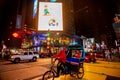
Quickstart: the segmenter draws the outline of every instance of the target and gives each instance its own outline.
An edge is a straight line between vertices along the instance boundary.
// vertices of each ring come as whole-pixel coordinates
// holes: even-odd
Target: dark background
[[[8,38],[8,36],[11,26],[10,24],[12,24],[10,20],[12,20],[10,19],[14,17],[15,18],[16,17],[17,5],[17,0],[0,0],[0,41],[3,40],[8,40],[5,38]],[[12,17],[11,18],[11,16],[12,16]]]
[[[116,39],[115,33],[112,24],[114,22],[113,18],[116,16],[114,15],[120,12],[120,6],[119,8],[120,2],[120,0],[73,0],[74,9],[75,15],[74,14],[75,19],[76,33],[78,36],[83,35],[87,37],[97,37],[103,34],[107,34],[107,38],[111,40],[108,42],[112,42],[110,44]],[[0,41],[5,40],[7,40],[8,36],[10,36],[10,34],[9,32],[11,31],[15,24],[11,22],[11,18],[17,18],[16,17],[16,16],[18,5],[18,0],[0,0]],[[15,20],[17,19],[13,19]],[[100,40],[99,38],[98,40]]]

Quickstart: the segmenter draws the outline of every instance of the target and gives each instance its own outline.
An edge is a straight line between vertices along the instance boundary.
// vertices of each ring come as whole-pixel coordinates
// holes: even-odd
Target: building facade
[[[57,31],[52,30],[54,31],[49,30],[49,29],[44,31],[38,30],[38,24],[39,12],[40,8],[39,10],[39,4],[40,6],[39,2],[50,2],[49,0],[20,0],[18,2],[18,10],[17,15],[21,16],[22,17],[21,20],[21,27],[17,30],[22,30],[19,32],[23,32],[22,35],[23,35],[21,41],[21,45],[22,43],[21,47],[24,48],[35,47],[36,49],[34,50],[40,49],[41,52],[50,51],[47,49],[48,50],[44,50],[49,46],[50,46],[50,50],[52,50],[54,52],[58,51],[58,48],[62,46],[66,46],[72,44],[76,44],[75,31],[74,18],[73,5],[72,7],[73,3],[72,0],[66,1],[68,0],[57,0],[57,2],[51,2],[52,3],[62,3],[62,14],[63,26],[63,30],[61,31],[57,30]],[[34,5],[35,1],[36,1],[37,6],[35,7]],[[34,11],[35,8],[36,8],[36,13],[34,14],[33,15]],[[32,42],[32,46],[31,44]]]
[[[109,3],[109,4],[107,3],[108,1],[104,1],[98,0],[97,1],[93,0],[73,0],[74,12],[76,14],[75,17],[75,21],[76,31],[77,29],[76,34],[79,35],[83,35],[89,38],[93,37],[95,38],[95,42],[100,43],[103,41],[110,47],[116,46],[115,45],[115,39],[116,39],[114,30],[112,25],[113,21],[114,13],[116,9],[115,6],[115,1],[113,0],[109,1]],[[107,8],[109,7],[110,9]]]

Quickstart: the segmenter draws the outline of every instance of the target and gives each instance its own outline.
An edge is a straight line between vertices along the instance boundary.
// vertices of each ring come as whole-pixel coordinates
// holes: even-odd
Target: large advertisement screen
[[[83,44],[85,51],[86,52],[90,52],[90,51],[94,45],[95,41],[95,39],[93,38],[87,38],[83,40]]]
[[[49,31],[47,30],[54,31],[62,31],[63,29],[63,24],[62,9],[62,3],[58,3],[44,2],[39,2],[39,6],[38,21],[38,30],[41,31]]]

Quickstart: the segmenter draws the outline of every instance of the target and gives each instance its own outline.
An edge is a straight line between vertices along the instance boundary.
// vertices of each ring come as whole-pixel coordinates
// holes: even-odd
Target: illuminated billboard
[[[33,19],[36,15],[38,6],[38,0],[33,0],[34,2],[33,13]]]
[[[62,9],[62,3],[58,3],[44,2],[39,2],[39,6],[38,21],[38,30],[41,31],[49,31],[47,30],[54,31],[62,31],[63,29],[63,24]]]
[[[85,52],[89,52],[92,48],[94,46],[95,40],[94,38],[85,38],[87,39],[83,39],[83,43],[85,51]]]

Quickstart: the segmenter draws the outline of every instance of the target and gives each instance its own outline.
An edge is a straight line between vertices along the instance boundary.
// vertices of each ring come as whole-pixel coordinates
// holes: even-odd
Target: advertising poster
[[[39,2],[39,6],[38,21],[38,30],[41,31],[49,31],[47,30],[54,31],[62,31],[63,29],[63,24],[62,9],[62,3],[58,3],[44,2]]]
[[[116,14],[116,18],[115,16],[114,19],[113,28],[114,28],[117,39],[120,39],[120,14]]]
[[[84,39],[83,43],[85,51],[86,52],[90,52],[88,51],[92,50],[92,48],[95,42],[94,38],[87,38],[85,39]]]

